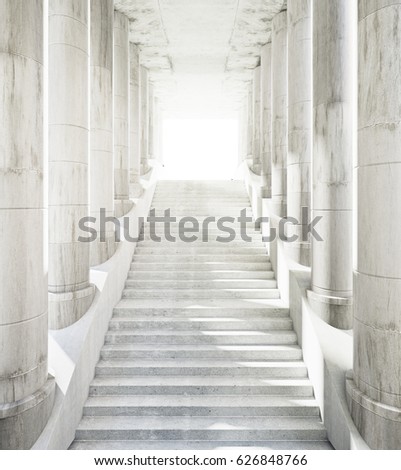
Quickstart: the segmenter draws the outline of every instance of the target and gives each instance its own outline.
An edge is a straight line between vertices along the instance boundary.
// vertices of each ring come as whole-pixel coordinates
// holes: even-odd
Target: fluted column
[[[45,426],[53,404],[54,390],[54,379],[48,379],[48,366],[47,255],[47,154],[45,142],[45,95],[44,36],[45,20],[44,1],[0,0],[0,120],[1,124],[0,153],[0,327],[0,449],[27,449],[31,447]]]
[[[149,127],[149,91],[148,70],[144,67],[140,65],[140,86],[140,98],[141,104],[140,127],[140,141],[141,163],[141,174],[145,174],[149,171],[148,156]]]
[[[115,10],[114,15],[114,71],[113,75],[114,85],[114,197],[115,213],[116,217],[121,217],[130,211],[133,205],[129,198],[129,185],[130,177],[129,172],[130,162],[129,149],[129,100],[130,70],[129,57],[129,21],[127,16]]]
[[[313,182],[312,218],[321,217],[316,229],[322,240],[312,239],[312,289],[309,293],[309,297],[314,306],[315,311],[328,323],[338,328],[347,329],[352,326],[352,170],[354,152],[355,124],[355,104],[356,56],[352,52],[357,39],[356,0],[313,0],[313,72],[314,76],[313,99]]]
[[[375,1],[359,1],[359,110],[358,153],[353,174],[357,182],[357,252],[354,276],[354,380],[347,380],[348,398],[352,416],[356,425],[369,446],[374,449],[401,449],[401,259],[401,156],[400,152],[401,136],[400,110],[401,104],[401,58],[399,45],[401,40],[401,0],[386,3]]]
[[[89,215],[89,27],[89,0],[72,0],[68,2],[57,0],[49,0],[49,242],[49,325],[51,329],[63,328],[75,322],[86,312],[93,300],[94,288],[89,282],[89,243],[79,242],[79,220]]]
[[[288,81],[287,76],[287,11],[282,11],[273,18],[272,25],[272,118],[273,120],[272,129],[272,211],[277,215],[282,216],[286,216],[287,192],[287,118],[287,85]]]
[[[271,42],[262,47],[261,54],[261,114],[260,118],[261,160],[262,190],[261,196],[264,198],[271,198],[271,164],[272,154],[271,150],[272,138],[272,74],[271,59],[272,47]]]
[[[261,171],[261,160],[260,156],[261,138],[260,132],[261,118],[261,67],[259,66],[254,69],[253,78],[253,122],[253,161],[252,168],[253,172],[259,175]]]
[[[141,162],[140,153],[140,105],[139,82],[140,65],[139,64],[139,54],[138,47],[134,44],[130,42],[130,126],[130,194],[134,197],[140,197],[143,191],[141,183],[141,170],[140,166]]]
[[[307,230],[308,221],[301,216],[305,207],[310,214],[311,198],[311,181],[310,177],[312,148],[312,22],[311,14],[312,8],[312,0],[287,0],[288,30],[288,150],[287,173],[287,216],[297,220],[298,224],[288,225],[287,236],[292,237],[297,237],[297,241],[291,241],[287,246],[288,254],[297,262],[309,267],[310,263],[310,240],[303,238],[303,231]]]
[[[98,238],[90,244],[90,262],[92,267],[104,262],[114,254],[116,245],[113,225],[109,224],[104,233],[100,224],[100,211],[105,210],[106,217],[114,216],[114,185],[113,174],[114,170],[113,139],[113,39],[114,5],[113,0],[91,0],[91,11],[90,84],[90,125],[91,129],[90,138],[90,214],[98,220],[94,225],[98,234]]]

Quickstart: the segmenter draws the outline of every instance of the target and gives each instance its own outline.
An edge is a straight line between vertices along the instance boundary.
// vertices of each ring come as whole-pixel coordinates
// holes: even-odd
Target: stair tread
[[[251,448],[253,452],[265,452],[268,450],[333,450],[333,448],[327,440],[292,441],[293,440],[257,441],[222,441],[212,440],[204,441],[184,440],[180,441],[174,440],[154,440],[150,441],[146,440],[137,441],[131,440],[116,440],[112,441],[106,440],[75,440],[69,449],[73,450],[131,450],[133,449],[140,450],[222,450],[226,451],[233,450],[239,452],[242,448],[247,451]]]
[[[215,323],[221,323],[236,322],[238,323],[255,322],[261,323],[266,322],[267,324],[280,323],[292,321],[289,316],[282,318],[278,317],[266,318],[247,316],[243,313],[241,316],[233,317],[226,316],[224,317],[196,317],[196,312],[194,312],[193,316],[183,316],[181,317],[177,316],[173,317],[155,316],[150,317],[148,316],[137,316],[130,318],[115,314],[111,320],[110,324],[121,322],[129,322],[133,323],[138,322],[150,322],[154,323],[158,321],[165,323],[190,323],[199,322],[212,324]]]
[[[307,377],[299,378],[274,378],[252,377],[243,377],[239,376],[235,377],[223,376],[167,376],[117,376],[96,376],[92,382],[92,386],[111,385],[149,385],[153,386],[164,385],[175,385],[214,386],[218,385],[241,386],[247,386],[251,387],[256,386],[310,386],[310,381]],[[176,382],[179,378],[179,383]]]
[[[176,336],[237,336],[245,335],[250,336],[263,336],[267,337],[279,335],[289,335],[287,334],[295,335],[294,330],[278,330],[270,331],[268,330],[264,331],[260,330],[256,331],[248,330],[209,330],[205,331],[191,330],[179,330],[175,331],[158,329],[146,330],[136,330],[130,331],[125,329],[122,331],[109,330],[108,334],[117,334],[122,335],[126,334],[130,335],[134,334],[140,336],[152,335],[169,336],[173,335]]]
[[[191,429],[208,430],[211,426],[215,429],[261,430],[292,429],[319,429],[324,430],[323,424],[317,418],[301,417],[252,417],[248,418],[240,417],[213,417],[181,416],[177,418],[168,416],[169,417],[137,417],[126,416],[100,417],[84,416],[78,426],[78,430],[87,429],[137,429],[184,430]]]
[[[208,396],[196,395],[192,396],[174,395],[136,395],[134,396],[116,395],[114,396],[90,396],[87,401],[85,407],[125,406],[130,407],[150,407],[157,406],[164,407],[168,406],[187,407],[195,406],[212,407],[255,407],[259,408],[278,407],[291,407],[298,406],[303,407],[318,408],[315,397],[300,397],[300,398],[264,395],[252,396],[248,395],[236,396],[220,395]]]
[[[104,350],[148,350],[153,351],[155,347],[161,350],[172,351],[170,350],[191,351],[195,350],[198,351],[253,351],[299,351],[302,349],[297,345],[223,345],[215,346],[217,345],[182,345],[160,344],[105,344],[103,347]]]
[[[233,367],[250,368],[254,367],[277,368],[294,368],[305,369],[306,367],[303,361],[280,361],[244,360],[214,359],[203,359],[181,358],[179,362],[174,359],[138,359],[132,360],[126,359],[100,360],[97,365],[97,367],[126,367],[149,368],[147,367],[184,368],[199,367],[206,368],[213,367],[228,368]]]

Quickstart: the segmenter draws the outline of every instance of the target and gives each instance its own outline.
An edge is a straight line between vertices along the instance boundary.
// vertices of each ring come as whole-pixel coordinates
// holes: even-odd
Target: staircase
[[[218,230],[216,222],[210,222],[208,231],[186,232],[186,236],[208,237],[208,241],[197,240],[189,243],[179,239],[183,231],[176,222],[172,225],[171,235],[177,237],[177,241],[152,241],[149,223],[144,226],[144,240],[138,244],[120,303],[116,306],[83,414],[71,449],[133,450],[138,449],[212,449],[232,447],[248,447],[270,449],[330,449],[326,434],[288,311],[282,304],[274,275],[259,232],[249,223],[247,233],[252,236],[252,243],[241,240],[239,223],[224,225],[237,228],[235,237],[229,244],[216,241],[218,236],[227,237],[227,233]],[[249,200],[242,182],[165,181],[158,184],[153,203],[159,216],[168,208],[175,217],[193,216],[202,224],[207,216],[238,216],[244,207],[250,213]],[[164,233],[159,223],[155,235]]]

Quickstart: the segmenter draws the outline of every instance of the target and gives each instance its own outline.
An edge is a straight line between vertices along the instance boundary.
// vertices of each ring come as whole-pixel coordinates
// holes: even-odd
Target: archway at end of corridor
[[[161,174],[161,179],[174,180],[227,180],[239,178],[238,167],[238,147],[239,135],[238,120],[233,118],[195,119],[168,119],[163,120],[162,148],[163,162],[163,170]]]

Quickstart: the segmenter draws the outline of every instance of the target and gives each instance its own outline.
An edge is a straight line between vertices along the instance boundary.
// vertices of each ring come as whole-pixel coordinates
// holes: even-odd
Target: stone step
[[[189,216],[194,220],[183,222],[178,220],[169,224],[163,221],[156,221],[152,223],[146,221],[143,226],[145,233],[152,227],[158,230],[162,229],[164,225],[169,226],[171,233],[181,231],[185,231],[185,233],[189,235],[202,231],[209,230],[217,230],[226,233],[230,229],[235,229],[240,233],[241,228],[249,230],[249,233],[256,232],[260,233],[254,222],[250,222],[242,223],[238,221],[236,217],[233,217],[229,220],[224,220],[224,218],[218,219],[215,221],[211,221],[205,222],[205,219],[211,216],[201,216],[193,215]]]
[[[290,330],[262,331],[240,330],[215,330],[201,331],[189,330],[171,331],[150,329],[152,330],[124,331],[117,331],[119,332],[108,331],[105,338],[105,344],[112,344],[147,343],[158,344],[223,344],[227,345],[264,344],[275,345],[296,344],[297,340],[295,332]]]
[[[198,281],[203,280],[212,282],[222,280],[243,280],[249,282],[257,280],[274,280],[274,272],[270,270],[268,271],[229,270],[217,271],[191,271],[187,270],[183,272],[177,271],[148,271],[142,270],[138,271],[134,270],[130,270],[128,274],[128,280],[139,280],[143,281],[148,280],[170,280],[174,282],[179,280]]]
[[[152,312],[158,315],[173,314],[181,314],[183,311],[185,315],[191,311],[191,315],[196,311],[198,315],[210,316],[212,314],[221,316],[226,315],[233,311],[251,315],[256,315],[262,311],[265,315],[268,311],[270,316],[276,312],[280,316],[288,316],[288,308],[281,299],[197,299],[195,303],[186,299],[147,299],[140,298],[136,299],[123,299],[117,304],[115,314],[120,309],[130,309],[124,311],[138,312],[138,309],[148,313]]]
[[[291,318],[250,318],[243,316],[238,318],[222,317],[207,318],[201,317],[199,318],[195,316],[177,317],[171,318],[163,316],[158,317],[153,315],[151,318],[137,316],[129,318],[114,316],[109,325],[110,331],[146,329],[183,330],[239,330],[290,330],[293,326]]]
[[[199,199],[203,199],[211,201],[216,200],[221,200],[226,199],[228,202],[234,199],[249,200],[248,194],[245,191],[236,189],[216,188],[209,190],[205,188],[189,191],[186,189],[176,188],[156,189],[153,197],[174,199],[178,202],[185,201],[196,201]]]
[[[167,272],[176,271],[210,271],[215,272],[239,270],[242,271],[271,271],[272,267],[270,262],[265,261],[253,262],[231,262],[217,261],[201,262],[203,261],[195,262],[149,262],[144,261],[142,262],[136,260],[135,263],[132,263],[130,269],[133,271],[169,271]]]
[[[205,188],[201,188],[194,190],[189,190],[186,188],[173,187],[169,188],[155,188],[154,197],[175,199],[178,201],[189,201],[193,200],[195,201],[199,199],[213,200],[212,197],[217,200],[221,200],[226,199],[230,201],[236,198],[244,200],[249,200],[247,193],[242,188],[239,190],[235,188],[215,188],[211,189]]]
[[[220,200],[214,199],[215,203],[210,201],[214,200],[209,197],[201,197],[191,198],[187,200],[183,198],[173,198],[165,196],[156,195],[152,202],[151,208],[160,211],[168,209],[175,210],[180,210],[184,209],[189,211],[190,214],[196,213],[204,209],[209,210],[208,214],[221,210],[221,212],[228,209],[240,211],[246,208],[250,213],[251,205],[249,199],[234,196],[230,197],[224,197]]]
[[[154,207],[150,210],[154,210],[157,217],[166,215],[168,213],[165,211],[170,211],[170,216],[177,218],[177,222],[181,219],[187,217],[193,217],[197,219],[201,218],[212,217],[217,219],[225,217],[232,217],[237,218],[244,214],[245,209],[245,213],[248,217],[252,215],[251,209],[246,207],[238,208],[227,208],[227,207],[219,209],[217,208],[206,208],[202,209],[198,208],[192,208],[184,209],[172,208],[167,206],[163,208],[156,208]]]
[[[208,288],[200,289],[159,289],[155,291],[154,289],[139,289],[125,288],[123,291],[122,298],[159,298],[166,299],[168,298],[175,299],[179,298],[184,299],[190,299],[215,298],[223,299],[227,298],[232,299],[238,298],[245,299],[256,299],[260,298],[265,299],[279,299],[280,294],[278,289],[206,289]]]
[[[144,280],[140,279],[136,280],[132,279],[128,279],[124,287],[138,289],[187,289],[238,289],[243,288],[248,289],[252,288],[259,289],[273,289],[277,288],[277,281],[274,279],[269,280],[259,279],[239,279],[235,280],[229,279],[203,280]]]
[[[160,244],[167,244],[172,247],[179,243],[185,244],[189,247],[212,242],[216,243],[219,246],[229,246],[236,242],[240,242],[248,246],[258,243],[259,244],[264,243],[260,232],[247,229],[246,233],[241,235],[241,231],[237,230],[234,235],[230,234],[221,230],[213,229],[203,231],[199,230],[194,233],[184,232],[186,233],[170,230],[170,235],[161,228],[156,227],[153,235],[148,232],[150,231],[142,232],[138,238],[138,243],[149,242]]]
[[[135,358],[174,359],[188,358],[201,359],[218,359],[249,360],[270,360],[293,361],[302,359],[302,351],[298,345],[277,346],[265,345],[229,346],[231,345],[221,346],[198,345],[194,346],[188,345],[124,344],[116,344],[114,345],[104,345],[101,352],[101,359],[131,359]]]
[[[192,451],[197,450],[222,450],[235,452],[235,454],[247,452],[251,449],[253,453],[258,452],[263,454],[267,451],[286,450],[291,451],[302,450],[333,450],[333,448],[327,440],[291,441],[293,440],[277,441],[222,441],[218,440],[208,441],[183,440],[179,441],[175,440],[157,440],[149,441],[145,440],[139,441],[135,440],[117,440],[113,441],[103,440],[87,440],[83,441],[75,440],[69,450],[123,450],[132,451],[132,449],[141,450],[188,450]]]
[[[161,303],[159,307],[153,307],[149,306],[147,301],[135,299],[122,299],[113,310],[114,315],[123,318],[136,316],[179,317],[187,317],[191,318],[195,316],[199,318],[230,317],[243,318],[251,317],[256,318],[287,318],[289,315],[289,310],[282,305],[282,300],[264,300],[272,305],[269,306],[253,307],[249,305],[242,307],[239,305],[230,306],[225,304],[225,300],[214,301],[215,305],[212,307],[192,306],[170,306],[156,298],[156,300]]]
[[[170,263],[219,263],[232,262],[233,264],[238,263],[266,263],[270,262],[270,257],[265,254],[239,254],[235,253],[219,254],[199,254],[194,252],[190,254],[147,254],[135,253],[133,256],[133,262],[148,263],[163,263],[161,262]]]
[[[302,361],[293,362],[269,361],[239,361],[219,359],[182,359],[178,362],[173,359],[160,359],[156,360],[148,359],[138,359],[134,361],[130,360],[110,360],[106,361],[102,360],[96,365],[96,375],[100,377],[105,375],[112,376],[199,376],[211,377],[214,376],[228,376],[232,377],[239,376],[273,378],[307,378],[307,369]]]
[[[318,440],[327,439],[326,431],[321,422],[315,418],[285,417],[255,417],[241,418],[225,417],[223,421],[220,417],[132,417],[128,416],[106,417],[93,417],[85,416],[77,428],[76,439],[97,439],[120,440],[125,439],[132,440],[158,440],[162,439],[179,440],[207,440],[211,439],[222,440],[260,440],[264,439],[285,440]]]
[[[229,417],[266,416],[320,417],[320,411],[314,398],[300,398],[268,396],[211,396],[151,395],[149,396],[104,396],[89,397],[83,411],[84,416],[213,416]]]
[[[198,249],[202,250],[207,249],[216,250],[224,249],[231,250],[235,250],[239,248],[243,250],[252,249],[263,249],[266,254],[266,248],[260,237],[260,240],[254,240],[251,242],[246,242],[239,238],[236,239],[229,242],[223,242],[214,240],[204,241],[200,239],[193,242],[189,242],[178,239],[174,242],[163,240],[159,242],[150,239],[141,241],[137,245],[136,250],[143,249],[161,249],[182,250],[180,249],[194,250]]]
[[[313,387],[307,378],[288,379],[245,377],[231,377],[223,376],[207,377],[185,376],[178,377],[172,376],[117,377],[105,376],[103,377],[95,377],[90,386],[89,396],[154,395],[211,396],[221,395],[230,396],[253,396],[257,395],[270,396],[283,396],[296,398],[313,397]]]
[[[243,182],[169,182],[158,183],[153,203],[157,215],[163,215],[168,208],[178,220],[169,228],[174,241],[169,241],[163,223],[156,224],[156,234],[161,240],[152,240],[149,222],[143,226],[143,239],[137,245],[121,300],[114,309],[83,415],[72,449],[209,449],[239,447],[257,449],[259,445],[280,449],[291,443],[289,449],[330,448],[317,404],[287,306],[280,298],[274,273],[260,232],[252,221],[246,224],[246,239],[238,219],[243,208],[251,216],[250,204]],[[186,216],[193,217],[199,223],[199,230],[190,233],[191,223],[180,228],[179,220]],[[234,222],[226,221],[224,227],[235,231],[233,239],[216,221],[225,216],[233,217]],[[207,217],[212,214],[217,220],[210,223]],[[196,241],[187,241],[193,235]]]
[[[139,243],[135,250],[135,255],[146,256],[150,255],[155,256],[171,256],[173,255],[197,257],[206,255],[215,257],[224,255],[245,256],[251,255],[256,256],[267,256],[265,247],[261,246],[243,245],[231,246],[228,242],[227,244],[221,243],[220,246],[208,246],[208,243],[204,243],[204,246],[194,246],[190,244],[183,244],[177,247],[176,243],[170,242],[170,245],[160,244],[154,241],[153,244],[149,244],[145,246],[141,243]]]

